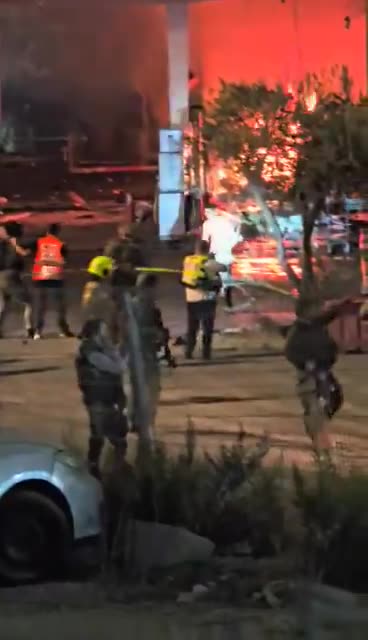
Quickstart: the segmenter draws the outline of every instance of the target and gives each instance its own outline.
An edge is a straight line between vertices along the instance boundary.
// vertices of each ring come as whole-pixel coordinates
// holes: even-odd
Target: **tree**
[[[330,341],[326,329],[329,320],[339,312],[339,306],[327,313],[313,263],[312,236],[315,224],[324,205],[324,197],[332,188],[343,191],[357,181],[366,180],[368,165],[368,107],[353,104],[351,98],[351,82],[346,68],[332,68],[328,83],[316,75],[309,75],[291,100],[279,87],[272,91],[263,85],[246,86],[222,83],[219,93],[207,110],[206,133],[209,147],[223,162],[232,164],[251,181],[270,185],[277,190],[298,197],[298,206],[303,218],[302,267],[301,277],[297,276],[285,259],[282,242],[279,235],[279,254],[293,288],[297,290],[296,312],[300,322],[295,323],[288,345],[291,362],[300,364],[302,355],[305,366],[309,359],[314,361],[315,350],[312,343],[316,335],[311,332],[310,345],[300,327],[310,326],[319,333],[320,343],[327,348]],[[329,447],[328,435],[323,430],[328,416],[317,392],[315,373],[308,382],[310,388],[303,401],[306,428],[319,452]],[[272,215],[258,195],[258,203],[272,220]],[[279,171],[286,156],[286,171]],[[271,159],[271,171],[268,171],[267,159]],[[294,340],[299,331],[299,342]]]
[[[265,84],[247,85],[222,82],[219,93],[206,110],[205,125],[204,131],[209,150],[226,163],[233,164],[240,174],[244,174],[249,179],[258,184],[267,184],[279,191],[288,191],[292,186],[298,158],[299,147],[304,143],[300,125],[296,117],[295,110],[289,95],[279,86],[274,89],[268,89]]]
[[[303,128],[310,135],[299,158],[296,180],[299,187],[308,191],[318,182],[326,193],[333,189],[342,192],[365,179],[368,163],[368,109],[362,105],[353,104],[351,96],[352,82],[346,67],[337,67],[332,68],[330,73],[322,76],[309,74],[299,88],[299,95],[315,95],[315,108],[311,111],[299,109],[298,116]]]
[[[353,104],[351,95],[352,81],[346,67],[335,66],[320,74],[307,74],[293,98],[280,87],[269,89],[264,84],[247,85],[222,82],[219,93],[206,108],[205,134],[209,151],[240,175],[245,175],[254,182],[261,183],[277,191],[290,194],[300,191],[307,191],[309,195],[322,189],[327,193],[333,188],[342,191],[348,189],[352,183],[363,180],[367,174],[368,162],[368,107],[363,104],[359,105]]]

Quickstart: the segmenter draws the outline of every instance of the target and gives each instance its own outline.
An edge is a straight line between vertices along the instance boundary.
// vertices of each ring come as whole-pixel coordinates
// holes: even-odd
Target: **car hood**
[[[50,480],[52,476],[57,448],[53,446],[44,444],[12,441],[4,441],[0,439],[0,497],[16,484],[28,480]]]
[[[13,455],[44,455],[53,458],[59,449],[59,448],[54,445],[35,441],[27,441],[15,438],[4,437],[0,436],[0,459]]]
[[[53,442],[49,442],[40,436],[36,436],[34,437],[29,435],[29,429],[22,431],[18,429],[7,428],[5,427],[0,427],[0,455],[2,455],[5,448],[9,446],[16,447],[16,448],[23,447],[30,450],[35,448],[38,449],[46,449],[55,452],[65,447]],[[37,434],[37,428],[33,431]]]

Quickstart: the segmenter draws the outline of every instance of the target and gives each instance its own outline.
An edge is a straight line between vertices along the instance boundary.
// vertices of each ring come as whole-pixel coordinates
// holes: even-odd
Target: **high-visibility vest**
[[[206,273],[204,267],[208,260],[208,256],[197,255],[193,254],[185,257],[183,265],[182,276],[181,280],[183,285],[193,288],[200,286],[200,281],[206,279]]]
[[[51,235],[47,235],[38,239],[36,253],[33,267],[32,278],[35,281],[63,279],[64,261],[62,251],[63,243],[55,236]]]

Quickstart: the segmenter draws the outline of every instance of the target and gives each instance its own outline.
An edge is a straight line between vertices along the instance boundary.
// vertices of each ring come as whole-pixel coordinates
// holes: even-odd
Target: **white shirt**
[[[214,214],[207,218],[202,227],[202,239],[210,243],[210,252],[214,254],[217,261],[228,266],[233,261],[232,250],[235,245],[241,240],[240,227],[240,221],[233,218],[227,217],[226,213],[222,214]]]

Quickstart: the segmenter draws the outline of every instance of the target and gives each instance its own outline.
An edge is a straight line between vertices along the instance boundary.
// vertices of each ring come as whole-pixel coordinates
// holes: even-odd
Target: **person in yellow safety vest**
[[[112,292],[110,278],[113,268],[113,260],[105,256],[95,256],[88,264],[87,269],[88,279],[83,290],[81,299],[82,321],[84,325],[87,320],[95,319],[104,320],[110,325],[112,318],[113,309]]]
[[[184,257],[181,282],[185,289],[187,308],[187,324],[186,357],[191,360],[195,347],[199,330],[202,329],[202,355],[205,360],[211,359],[212,351],[212,340],[214,329],[218,291],[221,289],[221,282],[220,273],[226,271],[226,266],[219,263],[209,254],[209,242],[199,239],[196,244],[195,253]]]

